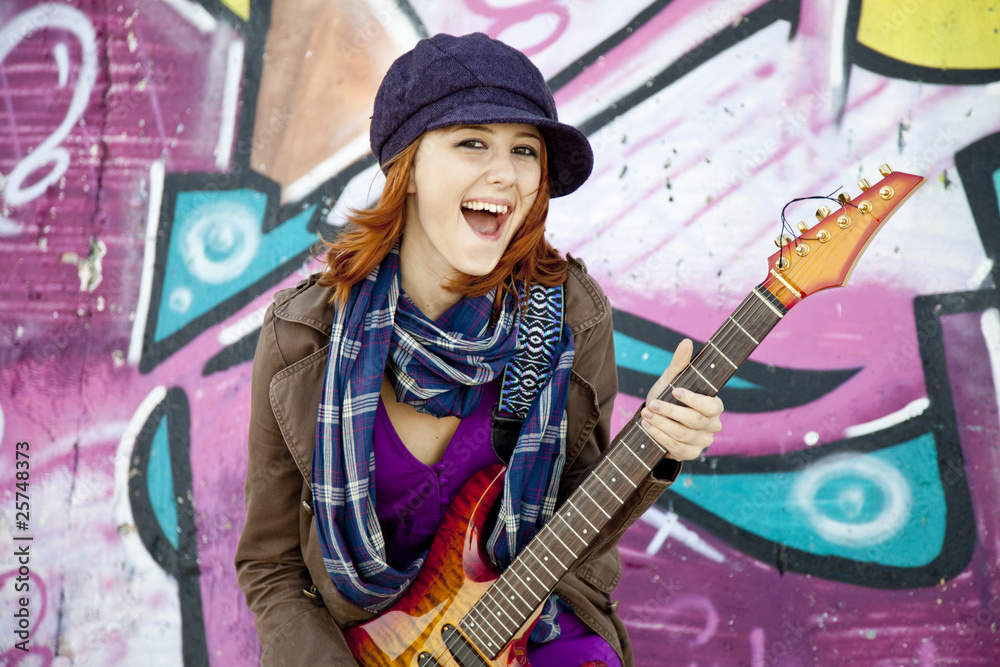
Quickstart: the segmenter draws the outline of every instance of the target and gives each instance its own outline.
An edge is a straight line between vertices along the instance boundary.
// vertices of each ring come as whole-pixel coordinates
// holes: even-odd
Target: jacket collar
[[[310,327],[329,338],[336,309],[329,302],[335,291],[331,288],[323,287],[316,284],[322,274],[316,273],[299,282],[296,287],[279,291],[275,297],[274,315],[282,320],[300,323]]]

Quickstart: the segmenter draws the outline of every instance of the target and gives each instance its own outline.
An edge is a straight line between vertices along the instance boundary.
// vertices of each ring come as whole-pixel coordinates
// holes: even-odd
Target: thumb
[[[666,369],[647,394],[647,403],[658,398],[667,388],[673,380],[690,362],[693,352],[693,342],[689,339],[685,338],[678,345],[667,368]]]

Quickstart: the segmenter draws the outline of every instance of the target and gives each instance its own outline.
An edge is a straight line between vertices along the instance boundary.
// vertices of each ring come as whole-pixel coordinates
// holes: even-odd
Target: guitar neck
[[[757,286],[707,342],[686,368],[682,370],[660,398],[666,402],[679,403],[672,395],[673,388],[682,388],[714,397],[760,343],[787,312],[787,307],[765,287],[766,283]]]
[[[462,631],[487,654],[498,652],[509,642],[551,592],[561,578],[595,540],[603,528],[622,507],[653,468],[663,457],[663,451],[639,426],[641,418],[638,411],[621,431],[611,447],[595,468],[561,506],[558,511],[462,620]],[[672,395],[673,388],[683,388],[703,394],[715,395],[787,311],[786,307],[761,284],[754,289],[661,396],[661,400],[679,403]]]

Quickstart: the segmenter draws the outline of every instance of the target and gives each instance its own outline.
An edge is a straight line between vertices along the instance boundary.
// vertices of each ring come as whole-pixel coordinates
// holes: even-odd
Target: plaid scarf
[[[338,309],[332,329],[326,373],[318,415],[312,477],[315,515],[322,554],[332,580],[342,596],[363,608],[376,613],[390,607],[411,583],[425,560],[421,556],[401,572],[387,563],[384,539],[375,512],[373,426],[383,378],[386,369],[398,399],[436,416],[467,416],[477,407],[484,384],[498,377],[516,350],[519,313],[515,296],[507,294],[496,322],[490,326],[495,293],[476,298],[463,298],[436,322],[430,322],[407,298],[400,299],[398,246],[367,278],[353,288],[346,306]],[[539,393],[526,418],[507,471],[499,516],[486,547],[496,567],[504,568],[553,514],[565,453],[565,405],[573,354],[572,336],[565,324],[563,338],[556,350],[552,379]]]

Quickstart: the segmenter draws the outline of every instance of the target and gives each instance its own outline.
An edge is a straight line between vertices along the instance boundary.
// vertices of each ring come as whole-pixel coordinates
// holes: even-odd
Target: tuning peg
[[[887,164],[882,164],[878,169],[880,174],[884,177],[886,177],[893,173],[892,168]]]
[[[830,208],[823,206],[816,210],[816,218],[821,221],[823,220],[831,214]]]
[[[859,188],[863,191],[867,191],[871,186],[870,182],[867,179],[863,178],[858,181]]]
[[[837,198],[839,203],[842,205],[847,205],[851,200],[851,196],[845,191],[840,193],[839,193]]]
[[[803,221],[799,221],[796,226],[800,233],[804,233],[808,230],[808,225]]]
[[[774,242],[777,247],[782,247],[792,242],[792,237],[787,234],[782,234],[776,238]]]

